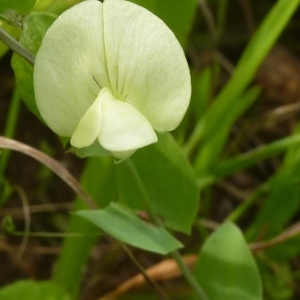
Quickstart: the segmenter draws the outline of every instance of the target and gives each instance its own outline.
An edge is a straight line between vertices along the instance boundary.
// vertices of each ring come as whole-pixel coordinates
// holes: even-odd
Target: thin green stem
[[[0,27],[0,40],[10,48],[17,53],[27,61],[31,64],[34,65],[35,58],[34,54],[33,54],[15,39],[7,33],[4,29]]]
[[[160,220],[157,216],[153,208],[152,207],[142,181],[135,167],[129,158],[123,162],[126,166],[129,171],[135,182],[137,187],[137,191],[139,194],[140,198],[144,205],[152,221],[154,221],[156,224],[161,225],[161,221]]]
[[[196,280],[195,278],[183,260],[179,252],[177,251],[173,251],[171,254],[174,259],[175,260],[183,275],[187,281],[194,290],[199,299],[204,300],[209,300],[208,296],[207,296],[202,288]]]
[[[18,119],[21,100],[18,93],[16,88],[15,87],[12,97],[6,122],[6,126],[4,130],[4,136],[9,138],[13,138],[15,134],[15,131]],[[0,178],[4,178],[3,177],[10,155],[10,150],[4,150],[1,152],[0,161]],[[2,200],[5,197],[1,197]],[[2,195],[2,190],[1,193]]]
[[[157,226],[161,226],[161,222],[155,213],[152,207],[146,191],[142,181],[134,165],[129,158],[123,163],[125,163],[132,176],[135,181],[137,189],[141,199],[147,210],[152,220]],[[178,266],[186,280],[190,285],[193,289],[200,300],[209,300],[209,299],[204,292],[202,288],[196,280],[183,260],[179,252],[174,250],[171,254],[173,258],[176,262]]]
[[[153,286],[153,287],[157,292],[160,298],[160,299],[165,300],[169,299],[162,289],[155,281],[151,279],[144,268],[135,257],[132,252],[125,244],[121,243],[120,243],[123,249],[138,268],[140,272],[141,272],[148,283]]]
[[[227,12],[228,6],[228,0],[219,0],[218,3],[217,20],[217,36],[219,39],[224,30],[226,19]]]

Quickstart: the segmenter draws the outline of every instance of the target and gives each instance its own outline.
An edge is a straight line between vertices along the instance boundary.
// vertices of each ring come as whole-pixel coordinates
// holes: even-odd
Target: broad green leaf
[[[199,200],[199,191],[195,175],[190,165],[179,147],[170,134],[167,133],[158,135],[159,141],[155,144],[137,151],[130,159],[142,182],[153,210],[162,220],[167,227],[187,233],[189,233],[197,213]],[[132,209],[137,210],[147,210],[141,199],[137,191],[138,187],[127,167],[128,166],[125,161],[117,166],[119,186],[120,186],[121,202]]]
[[[23,27],[23,21],[24,15],[28,14],[33,7],[36,1],[37,0],[0,0],[0,19],[1,19],[12,25],[16,27],[21,28]]]
[[[163,20],[174,33],[177,38],[183,47],[185,49],[187,42],[187,38],[192,26],[197,6],[197,0],[186,0],[183,5],[182,1],[174,0],[163,0],[165,1],[157,0],[132,0],[131,2],[138,4],[146,8],[151,11]]]
[[[50,25],[52,24],[56,17],[55,15],[47,13],[32,13],[26,17],[24,21],[24,27],[23,32],[20,38],[20,42],[29,50],[33,53],[36,53],[39,47],[43,37]],[[34,94],[33,83],[33,66],[31,65],[17,54],[14,52],[12,60],[12,66],[15,73],[17,86],[20,96],[28,107],[34,114],[40,118],[40,115],[36,106]]]
[[[210,299],[215,300],[233,299],[254,300],[262,300],[262,285],[258,270],[255,261],[239,228],[232,223],[227,222],[219,227],[205,242],[200,252],[199,259],[195,267],[195,276]]]
[[[8,11],[15,11],[20,14],[24,14],[22,15],[29,13],[35,4],[36,0],[0,0],[0,14],[4,14]]]
[[[54,0],[36,0],[36,5],[35,3],[34,10],[37,11],[45,11],[53,2],[57,2]],[[62,2],[66,2],[64,1],[59,1]]]
[[[168,0],[160,1],[162,0],[157,0],[156,5],[155,12],[170,28],[172,30],[183,47],[185,49],[187,42],[187,38],[192,26],[195,14],[197,8],[198,2],[197,0],[185,0],[183,5],[182,1],[174,0]]]
[[[18,281],[12,284],[8,285],[4,287],[0,290],[0,299],[3,300],[29,300],[27,299],[34,300],[70,300],[70,298],[62,288],[58,285],[50,281],[46,281],[36,282],[32,280],[24,280],[22,281]]]
[[[59,15],[66,10],[70,8],[76,4],[82,1],[83,0],[58,0],[60,1],[54,0],[37,0],[37,2],[34,8],[34,10],[39,11],[45,11],[53,13]]]
[[[162,227],[159,227],[152,224],[148,223],[140,218],[133,212],[115,203],[111,203],[109,206],[101,210],[83,210],[75,212],[75,214],[80,216],[94,224],[105,232],[118,240],[138,248],[161,254],[167,254],[177,249],[182,247],[182,244],[178,241]]]
[[[62,248],[58,261],[57,261],[54,273],[54,281],[63,287],[66,291],[70,293],[73,299],[78,299],[78,295],[84,267],[88,258],[92,247],[98,239],[98,235],[99,229],[93,224],[73,213],[70,218],[68,232],[80,232],[87,233],[87,235],[78,238],[70,237],[65,239]],[[117,190],[114,169],[113,159],[105,157],[90,157],[86,164],[80,181],[85,190],[97,204],[101,209],[107,205],[112,201],[117,199]],[[83,200],[77,197],[75,202],[74,211],[81,209],[87,209],[87,206]]]
[[[130,2],[132,2],[144,7],[154,13],[155,13],[155,8],[157,0],[130,0]]]

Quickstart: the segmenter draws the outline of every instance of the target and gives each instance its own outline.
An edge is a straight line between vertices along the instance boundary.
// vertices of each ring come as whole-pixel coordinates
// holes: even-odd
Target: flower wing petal
[[[70,142],[72,146],[79,148],[87,147],[91,145],[96,139],[99,134],[101,126],[102,116],[102,94],[104,89],[102,89],[94,102],[81,119],[78,124],[71,138]]]
[[[103,4],[97,1],[86,1],[74,6],[60,15],[46,33],[36,57],[34,72],[34,82],[36,101],[40,112],[44,120],[53,131],[62,136],[71,136],[80,120],[98,95],[101,86],[109,86],[103,40],[103,22],[102,15]]]
[[[148,121],[135,107],[128,103],[122,101],[116,100],[108,89],[105,88],[101,90],[102,96],[102,120],[100,132],[98,139],[102,147],[114,153],[119,153],[118,158],[122,157],[122,152],[132,153],[131,151],[153,143],[157,141],[157,137],[151,125]]]
[[[191,88],[189,68],[183,50],[171,30],[157,17],[145,9],[130,2],[118,0],[105,0],[103,4],[104,36],[106,54],[109,77],[113,94],[118,98],[133,104],[149,121],[156,131],[171,131],[178,126],[186,111],[190,100]]]

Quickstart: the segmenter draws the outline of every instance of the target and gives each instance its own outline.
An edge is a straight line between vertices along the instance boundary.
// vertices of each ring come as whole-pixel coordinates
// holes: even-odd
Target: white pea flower
[[[183,50],[170,29],[157,17],[145,9],[133,3],[122,0],[105,0],[103,4],[97,1],[83,1],[61,14],[46,33],[36,57],[34,69],[34,84],[37,106],[44,121],[58,135],[70,138],[71,145],[77,148],[88,147],[98,141],[102,147],[120,159],[128,157],[137,149],[156,142],[157,138],[155,131],[162,132],[173,130],[179,125],[187,109],[190,100],[191,88],[189,69]]]

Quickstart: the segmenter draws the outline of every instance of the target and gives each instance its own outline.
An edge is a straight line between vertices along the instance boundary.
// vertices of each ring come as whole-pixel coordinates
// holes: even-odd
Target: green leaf
[[[23,281],[18,281],[12,284],[6,286],[0,290],[0,300],[14,300],[16,299],[21,300],[42,300],[40,299],[47,300],[69,300],[70,298],[60,286],[50,281],[36,282],[32,280],[25,280]]]
[[[37,11],[45,11],[53,13],[59,15],[76,4],[82,1],[83,0],[58,0],[60,1],[54,0],[38,0],[34,8]]]
[[[195,267],[195,276],[210,299],[215,300],[233,299],[254,300],[262,300],[262,285],[258,270],[255,261],[239,228],[232,223],[227,222],[218,228],[206,241],[200,253],[199,259]]]
[[[132,156],[131,160],[143,184],[151,205],[154,211],[163,221],[166,226],[175,230],[181,231],[185,233],[189,233],[197,213],[199,200],[199,190],[193,170],[179,147],[170,134],[166,133],[158,135],[159,141],[155,144],[139,150]],[[147,209],[143,204],[137,192],[137,187],[128,169],[126,169],[126,164],[121,163],[117,167],[121,198],[121,202],[132,209],[137,210],[145,210]]]
[[[56,18],[56,16],[52,14],[46,13],[32,13],[26,17],[24,21],[24,27],[23,32],[20,38],[20,42],[29,50],[33,53],[36,53],[47,30]],[[21,97],[24,101],[28,108],[37,116],[41,118],[37,108],[34,95],[33,82],[33,66],[23,59],[18,54],[14,53],[12,60],[12,66],[15,73],[17,87]]]
[[[192,26],[197,6],[197,0],[186,0],[183,5],[181,1],[173,0],[163,0],[165,1],[157,0],[132,0],[131,2],[138,4],[146,8],[151,11],[163,20],[174,33],[177,38],[184,49],[186,46],[187,38]]]
[[[187,43],[187,38],[192,26],[198,2],[197,0],[185,0],[183,5],[181,1],[173,0],[168,0],[160,1],[162,0],[157,0],[155,11],[158,17],[160,17],[169,27],[173,31],[183,48],[185,48]]]
[[[24,15],[28,14],[35,4],[36,0],[0,0],[0,19],[2,19],[11,24],[19,28],[23,28],[23,21]]]
[[[145,8],[149,10],[154,13],[155,13],[155,8],[157,0],[130,0],[130,2],[132,2],[144,7]]]
[[[18,13],[23,15],[29,13],[35,4],[36,0],[0,0],[0,14],[5,13],[10,10],[16,11]]]
[[[166,254],[177,249],[182,247],[182,244],[178,241],[162,227],[155,226],[141,219],[134,213],[116,203],[111,203],[106,209],[90,211],[92,210],[82,210],[75,213],[76,214],[91,222],[110,235],[119,240],[132,246],[160,254]]]

